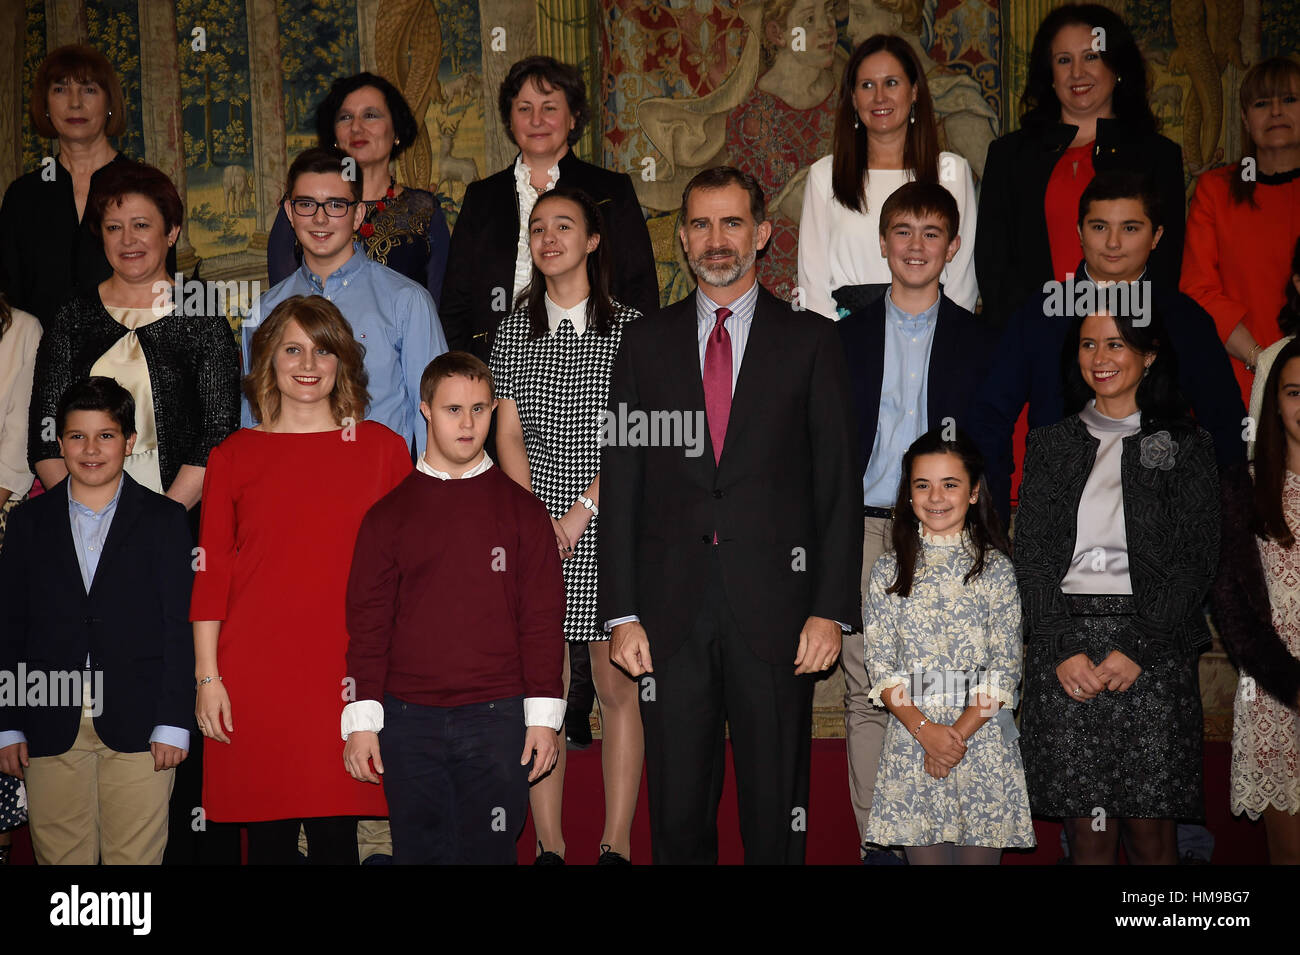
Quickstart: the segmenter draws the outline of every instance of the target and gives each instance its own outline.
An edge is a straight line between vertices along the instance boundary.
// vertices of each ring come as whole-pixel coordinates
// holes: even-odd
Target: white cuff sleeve
[[[384,727],[384,717],[382,704],[375,700],[362,700],[347,704],[342,711],[341,722],[342,739],[346,741],[352,732],[363,731],[379,733]]]
[[[526,726],[545,726],[559,732],[563,727],[567,704],[566,700],[550,698],[524,698],[523,703]]]
[[[612,631],[615,626],[625,623],[632,622],[639,622],[639,616],[634,614],[612,619],[604,623],[603,628],[606,632]]]

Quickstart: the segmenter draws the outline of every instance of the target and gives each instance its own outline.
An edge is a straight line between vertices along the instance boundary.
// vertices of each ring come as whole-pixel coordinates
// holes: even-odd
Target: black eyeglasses
[[[329,217],[336,218],[346,216],[350,209],[358,203],[338,198],[330,198],[320,201],[309,198],[295,198],[290,200],[290,204],[297,215],[304,217],[310,217],[314,216],[318,208],[323,208]]]

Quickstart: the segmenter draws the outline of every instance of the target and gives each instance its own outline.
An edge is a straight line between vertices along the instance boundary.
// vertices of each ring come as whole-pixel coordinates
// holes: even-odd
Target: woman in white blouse
[[[36,352],[41,335],[41,326],[33,316],[21,310],[12,309],[0,295],[0,508],[12,500],[16,502],[25,496],[33,483],[33,475],[28,466],[27,453],[28,417]],[[0,515],[0,546],[3,541],[4,520]]]
[[[938,181],[954,195],[960,211],[960,248],[941,276],[944,294],[967,310],[974,310],[978,294],[973,257],[977,205],[971,169],[966,159],[954,153],[940,152],[933,106],[925,74],[909,44],[896,35],[876,34],[859,45],[848,62],[841,83],[832,154],[820,159],[810,168],[800,221],[798,269],[803,307],[835,319],[864,307],[883,294],[891,279],[888,264],[880,252],[878,217],[882,202],[903,183],[911,180]]]

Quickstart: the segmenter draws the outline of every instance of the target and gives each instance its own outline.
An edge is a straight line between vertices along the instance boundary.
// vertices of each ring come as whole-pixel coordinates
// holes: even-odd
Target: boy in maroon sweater
[[[353,778],[386,786],[395,864],[516,863],[516,843],[528,809],[528,786],[555,765],[565,710],[562,677],[565,593],[552,524],[544,505],[498,469],[482,449],[496,404],[490,370],[480,359],[461,351],[436,357],[422,373],[420,411],[427,420],[427,450],[410,476],[369,510],[359,530],[347,591],[348,670],[357,692],[342,714],[345,766]]]

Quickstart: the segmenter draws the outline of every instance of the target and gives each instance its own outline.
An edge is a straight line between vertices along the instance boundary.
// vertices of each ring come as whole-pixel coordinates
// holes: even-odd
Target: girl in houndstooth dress
[[[609,662],[608,637],[596,615],[600,436],[612,370],[624,324],[640,314],[609,299],[609,262],[603,251],[601,215],[594,201],[579,189],[559,186],[539,198],[529,222],[534,277],[498,330],[491,362],[498,400],[498,455],[504,471],[539,497],[550,511],[563,564],[567,601],[565,640],[590,642],[592,673],[600,705],[606,806],[601,863],[621,863],[630,859],[630,831],[640,779],[644,746],[637,699],[637,684]],[[555,862],[565,853],[560,818],[565,751],[561,746],[559,762],[549,776],[532,787],[530,799],[539,841],[539,859]]]

